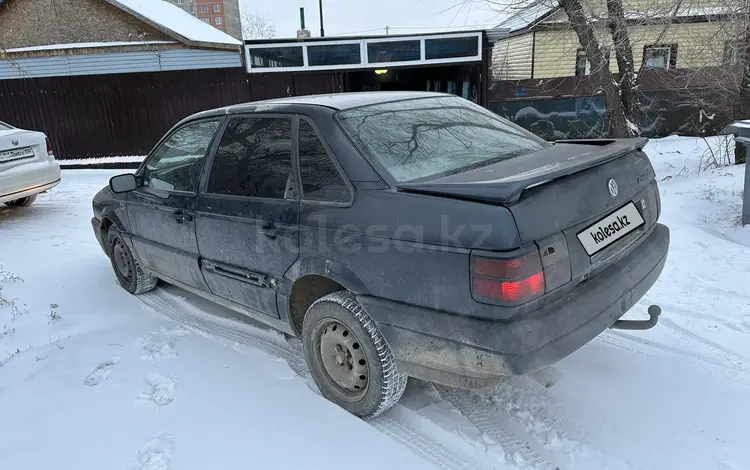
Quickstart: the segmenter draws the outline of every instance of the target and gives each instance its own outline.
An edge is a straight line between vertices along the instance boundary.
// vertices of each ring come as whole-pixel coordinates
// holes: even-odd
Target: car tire
[[[13,207],[25,207],[29,206],[38,199],[36,194],[29,196],[15,200],[4,203],[8,206]]]
[[[112,226],[107,233],[107,241],[106,245],[108,254],[116,277],[119,283],[125,290],[134,295],[137,295],[151,291],[157,286],[158,279],[143,271],[138,261],[133,255],[130,249],[124,240],[119,230]]]
[[[346,291],[339,291],[318,299],[309,308],[303,322],[303,347],[307,363],[314,381],[324,397],[353,414],[364,419],[377,417],[397,403],[405,391],[408,377],[399,372],[390,348],[375,323],[356,299],[353,293]]]

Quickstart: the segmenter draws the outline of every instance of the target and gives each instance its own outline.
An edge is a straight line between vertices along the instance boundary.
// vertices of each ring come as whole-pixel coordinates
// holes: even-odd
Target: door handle
[[[182,223],[186,221],[190,221],[189,222],[193,220],[193,216],[185,213],[181,210],[178,210],[180,209],[174,211],[169,215],[179,223]]]

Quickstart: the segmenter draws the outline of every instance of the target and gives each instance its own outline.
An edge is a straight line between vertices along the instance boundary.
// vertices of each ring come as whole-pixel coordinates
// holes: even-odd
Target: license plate
[[[638,211],[634,203],[631,202],[583,230],[576,235],[588,254],[591,256],[644,225],[644,220]]]
[[[17,149],[5,151],[0,151],[0,163],[3,163],[15,160],[27,158],[34,156],[34,150],[30,147],[26,147]]]

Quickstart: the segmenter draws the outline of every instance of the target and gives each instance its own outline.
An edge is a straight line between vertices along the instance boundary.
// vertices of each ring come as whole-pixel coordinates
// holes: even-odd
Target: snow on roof
[[[87,48],[95,48],[114,47],[138,45],[174,44],[178,42],[176,41],[117,41],[113,42],[101,42],[79,43],[55,44],[49,45],[33,46],[8,49],[4,50],[9,53],[41,51],[70,49]]]
[[[657,10],[653,10],[631,11],[625,12],[626,19],[650,19],[676,17],[677,18],[732,14],[734,9],[728,6],[705,6],[701,7],[695,6],[686,6],[684,7],[679,7],[675,12],[674,8],[665,8]]]
[[[547,15],[560,8],[555,0],[536,0],[527,4],[523,2],[523,6],[496,27],[496,29],[506,29],[511,32],[529,27]],[[692,6],[678,7],[676,12],[673,7],[656,10],[644,10],[640,11],[632,10],[625,12],[625,17],[630,20],[652,19],[658,19],[671,17],[678,18],[719,15],[733,13],[733,9],[728,6]],[[563,23],[568,21],[566,15],[546,18],[542,23]],[[592,19],[602,19],[592,15],[588,15]]]
[[[162,27],[190,41],[201,43],[241,46],[240,41],[191,15],[180,8],[168,2],[160,0],[106,0],[110,3],[129,13],[133,14]]]
[[[525,6],[521,9],[499,24],[496,28],[506,28],[511,32],[526,28],[544,16],[559,8],[556,1],[548,0],[537,0]]]

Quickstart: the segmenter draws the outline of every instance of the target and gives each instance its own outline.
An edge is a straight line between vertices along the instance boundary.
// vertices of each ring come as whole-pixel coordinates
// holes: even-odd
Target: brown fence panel
[[[59,159],[146,154],[161,136],[180,119],[199,111],[249,101],[251,96],[246,73],[240,68],[147,73],[0,80],[0,119],[18,127],[42,131],[48,135]]]

